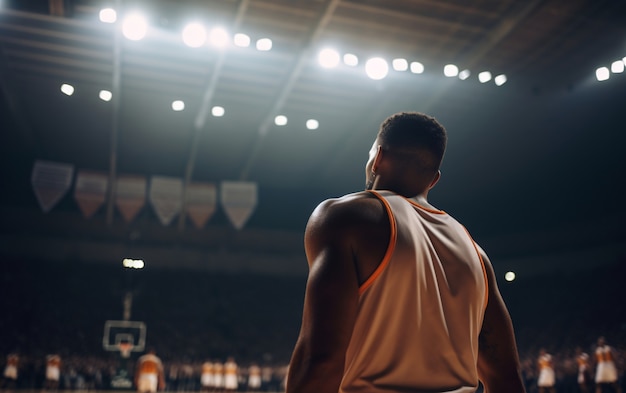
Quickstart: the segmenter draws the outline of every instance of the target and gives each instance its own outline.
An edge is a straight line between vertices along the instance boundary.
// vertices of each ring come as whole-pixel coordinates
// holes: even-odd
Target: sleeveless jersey
[[[478,337],[482,326],[487,297],[487,284],[485,268],[476,245],[464,227],[443,211],[427,209],[410,200],[392,193],[370,191],[384,203],[391,225],[391,236],[386,254],[375,272],[360,286],[357,318],[346,354],[345,369],[340,389],[341,393],[363,392],[372,393],[415,392],[474,392],[478,385],[477,363],[478,351]]]
[[[163,368],[161,361],[158,357],[152,354],[145,354],[138,359],[138,367],[137,372],[142,375],[146,374],[150,374],[157,375]]]

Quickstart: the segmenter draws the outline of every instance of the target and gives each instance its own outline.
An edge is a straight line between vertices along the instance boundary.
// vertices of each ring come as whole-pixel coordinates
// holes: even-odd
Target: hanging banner
[[[255,209],[257,202],[257,184],[253,182],[221,182],[220,200],[227,216],[236,229],[241,230]]]
[[[74,166],[70,164],[47,161],[37,160],[34,165],[31,177],[31,183],[33,187],[35,195],[42,210],[46,213],[50,211],[64,196],[71,186],[74,170]]]
[[[116,180],[116,187],[115,204],[125,221],[129,222],[133,221],[136,216],[143,207],[145,203],[147,183],[147,179],[143,176],[135,175],[120,175]]]
[[[98,172],[85,170],[82,170],[77,173],[74,189],[74,197],[84,217],[89,218],[93,216],[96,212],[104,203],[106,199],[108,186],[108,174],[102,172]]]
[[[183,183],[182,179],[178,178],[159,176],[152,176],[150,184],[149,199],[159,219],[164,226],[168,226],[179,213],[182,207]]]
[[[202,183],[197,182],[188,184],[186,191],[186,196],[185,211],[197,229],[202,229],[215,212],[217,201],[217,193],[216,186],[211,183]]]

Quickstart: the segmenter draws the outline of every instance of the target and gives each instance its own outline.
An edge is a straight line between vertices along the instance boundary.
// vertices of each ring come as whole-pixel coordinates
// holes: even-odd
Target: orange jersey
[[[46,363],[48,367],[53,368],[59,368],[61,363],[61,360],[59,356],[57,355],[49,355],[46,360]]]
[[[576,359],[579,369],[586,369],[588,366],[589,358],[588,354],[584,353],[583,353],[579,355],[578,355]]]
[[[552,359],[551,355],[547,354],[543,355],[538,359],[538,360],[540,371],[541,369],[552,368]]]
[[[209,362],[205,362],[202,366],[202,374],[213,374],[214,370],[213,364]]]
[[[598,347],[596,350],[596,359],[598,363],[605,362],[611,362],[613,361],[613,357],[611,349],[609,346],[605,345],[606,346]]]
[[[225,365],[225,374],[228,375],[236,375],[237,373],[237,365],[233,362],[227,362]]]
[[[138,362],[137,371],[140,374],[158,374],[162,372],[163,368],[162,364],[159,358],[154,355],[150,354],[146,354],[139,358]]]
[[[16,367],[18,366],[19,358],[18,356],[14,354],[11,354],[7,356],[7,365]]]

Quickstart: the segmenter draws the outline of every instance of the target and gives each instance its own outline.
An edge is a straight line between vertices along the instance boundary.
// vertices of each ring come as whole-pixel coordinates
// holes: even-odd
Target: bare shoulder
[[[320,229],[335,231],[344,231],[352,227],[359,228],[364,225],[371,224],[375,225],[379,224],[386,219],[386,213],[380,200],[368,192],[359,192],[336,198],[328,199],[319,204],[312,214],[307,225],[307,230]]]

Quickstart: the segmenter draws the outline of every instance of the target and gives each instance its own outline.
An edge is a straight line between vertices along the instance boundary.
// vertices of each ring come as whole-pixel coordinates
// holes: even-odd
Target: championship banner
[[[134,175],[119,175],[116,180],[116,187],[115,204],[125,221],[129,222],[133,221],[136,216],[143,207],[145,203],[147,184],[147,180],[144,176]]]
[[[255,209],[257,202],[257,184],[253,182],[221,182],[221,203],[227,216],[236,229],[241,230]]]
[[[74,166],[70,164],[47,161],[37,160],[34,165],[31,177],[31,182],[36,197],[40,206],[45,213],[49,212],[64,196],[71,186],[74,170]]]
[[[217,201],[217,193],[216,186],[211,183],[203,183],[195,182],[188,184],[186,191],[186,200],[185,209],[187,214],[197,229],[202,229],[215,212]]]
[[[172,221],[180,212],[182,207],[183,185],[182,179],[178,178],[159,176],[152,176],[150,184],[149,199],[159,219],[164,226],[168,226]]]
[[[96,212],[104,203],[106,199],[109,180],[107,173],[83,170],[82,170],[77,173],[74,189],[74,197],[84,217],[89,218],[93,216]]]

